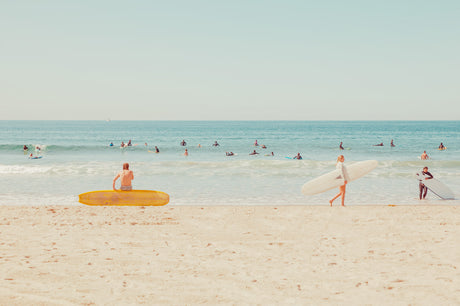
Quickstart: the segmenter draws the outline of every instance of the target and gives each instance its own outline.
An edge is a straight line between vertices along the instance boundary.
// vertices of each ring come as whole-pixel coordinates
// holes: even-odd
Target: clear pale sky
[[[220,0],[199,1],[100,1],[24,0],[26,1],[0,1],[0,101],[1,107],[0,120],[15,119],[171,120],[460,120],[460,1],[371,1],[284,1]]]

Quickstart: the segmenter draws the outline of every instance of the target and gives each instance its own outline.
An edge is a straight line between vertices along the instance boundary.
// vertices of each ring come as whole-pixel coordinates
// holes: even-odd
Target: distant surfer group
[[[29,148],[26,144],[25,146],[24,144],[23,149],[24,154],[27,154],[29,159],[39,159],[43,157],[40,155],[41,151],[42,148],[38,145],[35,146],[35,150],[36,154],[35,156],[33,153],[28,154],[29,153]]]

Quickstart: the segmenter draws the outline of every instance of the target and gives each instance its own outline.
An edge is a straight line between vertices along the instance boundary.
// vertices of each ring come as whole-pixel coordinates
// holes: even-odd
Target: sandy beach
[[[195,304],[352,304],[432,304],[452,305],[460,303],[460,206],[357,206],[353,207],[303,206],[232,206],[96,207],[76,206],[46,206],[28,207],[0,206],[0,305],[93,305],[160,304],[174,305]]]

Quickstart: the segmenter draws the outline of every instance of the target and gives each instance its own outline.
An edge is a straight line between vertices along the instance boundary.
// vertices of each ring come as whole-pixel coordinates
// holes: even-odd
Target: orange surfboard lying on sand
[[[108,206],[161,206],[166,205],[169,201],[169,195],[161,191],[145,190],[118,191],[110,190],[101,190],[99,191],[95,191],[84,193],[79,195],[79,202],[83,204],[101,206],[101,205]]]

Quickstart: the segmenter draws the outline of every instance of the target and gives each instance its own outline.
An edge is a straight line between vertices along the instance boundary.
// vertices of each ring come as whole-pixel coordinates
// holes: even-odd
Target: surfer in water
[[[393,139],[392,139],[390,143],[391,148],[392,147],[395,147]]]
[[[420,157],[421,160],[428,160],[429,158],[429,157],[426,152],[425,150]]]
[[[446,148],[443,144],[442,142],[441,142],[438,148],[440,150],[445,150]]]
[[[346,190],[346,184],[347,184],[349,180],[349,176],[345,166],[344,165],[344,160],[345,160],[343,155],[339,155],[337,159],[336,169],[339,169],[341,174],[340,177],[344,180],[344,184],[343,185],[339,187],[339,192],[334,198],[329,201],[331,207],[334,200],[341,196],[342,197],[341,204],[343,206],[345,206],[344,203],[345,194]]]
[[[340,142],[339,147],[340,150],[344,150],[343,143],[344,142]]]
[[[132,186],[131,182],[134,178],[133,173],[133,171],[129,170],[129,164],[124,162],[123,166],[123,170],[117,174],[113,181],[113,190],[117,190],[115,186],[115,184],[118,178],[120,178],[121,184],[120,190],[124,191],[128,191],[132,190]]]
[[[300,153],[296,153],[298,154],[292,158],[295,159],[302,160],[302,155],[301,157]]]
[[[419,195],[420,200],[425,199],[425,198],[427,194],[428,188],[423,184],[423,180],[433,179],[432,173],[428,172],[428,167],[424,167],[422,173],[421,171],[421,175],[423,178],[424,179],[420,180],[419,187],[420,192]]]

